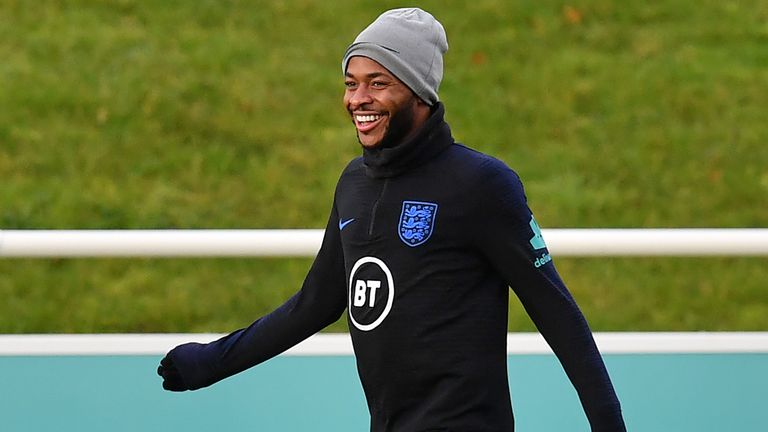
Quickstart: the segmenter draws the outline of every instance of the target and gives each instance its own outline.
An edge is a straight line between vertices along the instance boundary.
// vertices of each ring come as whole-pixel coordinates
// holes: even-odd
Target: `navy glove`
[[[161,361],[156,373],[164,379],[162,385],[165,390],[181,392],[182,391],[190,390],[176,366],[172,358],[173,352],[171,350]]]
[[[172,391],[179,391],[196,390],[210,385],[221,379],[215,377],[210,366],[210,360],[217,352],[208,350],[209,344],[193,343],[187,343],[178,346],[169,351],[161,361],[156,373],[163,378],[163,388]]]
[[[156,373],[163,378],[163,388],[172,391],[178,391],[197,390],[211,385],[246,368],[243,361],[235,362],[230,358],[227,365],[222,365],[222,357],[228,353],[232,343],[237,341],[242,331],[238,331],[214,342],[208,343],[199,343],[193,342],[180,345],[169,351],[161,361]]]

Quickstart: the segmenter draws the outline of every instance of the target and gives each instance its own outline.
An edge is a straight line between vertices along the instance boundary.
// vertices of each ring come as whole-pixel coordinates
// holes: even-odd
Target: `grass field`
[[[226,1],[4,2],[0,7],[0,229],[177,228],[323,228],[338,173],[360,151],[341,104],[340,56],[358,32],[383,10],[400,2]],[[418,2],[445,24],[450,44],[441,94],[453,132],[459,141],[503,159],[521,175],[538,222],[545,228],[591,227],[768,227],[768,4],[758,0],[626,2],[499,1]],[[0,259],[0,332],[108,332],[225,331],[242,326],[278,305],[298,288],[311,261],[304,259],[98,259],[46,260]],[[763,330],[768,328],[768,268],[765,258],[555,258],[558,268],[596,330]],[[532,326],[517,303],[511,302],[510,330],[530,330]]]

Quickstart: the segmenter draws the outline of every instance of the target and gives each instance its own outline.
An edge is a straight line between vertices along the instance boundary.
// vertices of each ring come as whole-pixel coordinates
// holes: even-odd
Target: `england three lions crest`
[[[432,234],[438,205],[433,203],[410,201],[404,201],[398,227],[398,233],[401,240],[407,245],[413,247],[418,246],[426,242]]]

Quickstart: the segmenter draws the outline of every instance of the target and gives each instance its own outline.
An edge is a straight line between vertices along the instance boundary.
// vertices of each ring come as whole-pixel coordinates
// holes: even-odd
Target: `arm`
[[[281,353],[334,322],[340,317],[346,307],[345,280],[345,269],[334,205],[320,250],[300,290],[284,304],[269,314],[257,320],[246,328],[238,330],[216,341],[207,344],[191,343],[181,345],[171,350],[161,362],[158,372],[164,379],[163,388],[174,391],[195,390],[207,386],[252,367]]]
[[[619,402],[586,320],[556,270],[537,225],[527,204],[522,184],[515,173],[498,161],[493,161],[492,166],[479,184],[483,192],[476,194],[482,200],[476,204],[483,222],[478,228],[477,238],[479,247],[495,269],[511,286],[534,323],[559,359],[566,373],[577,391],[593,431],[625,431]]]

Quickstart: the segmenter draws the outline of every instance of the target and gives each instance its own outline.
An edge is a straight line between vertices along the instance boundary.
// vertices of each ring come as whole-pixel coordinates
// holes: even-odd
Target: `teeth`
[[[356,121],[361,122],[372,122],[377,120],[382,116],[378,115],[356,115],[355,117]]]

